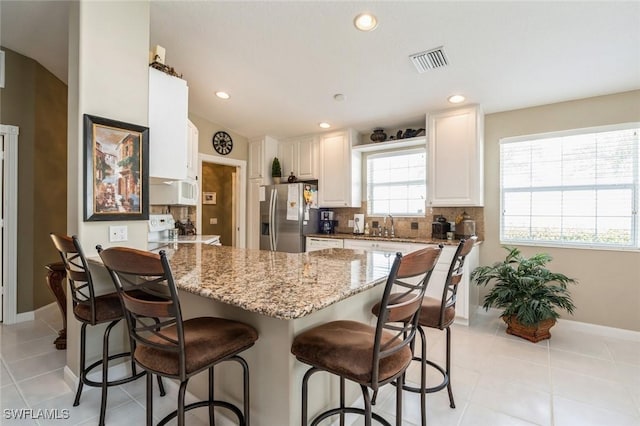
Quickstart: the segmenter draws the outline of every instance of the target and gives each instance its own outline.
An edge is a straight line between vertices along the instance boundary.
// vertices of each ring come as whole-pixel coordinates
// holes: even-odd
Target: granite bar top
[[[165,250],[178,288],[182,290],[267,316],[287,320],[303,317],[384,282],[393,262],[393,256],[386,252],[343,249],[328,249],[305,253],[287,253],[200,244],[172,244],[153,251]]]

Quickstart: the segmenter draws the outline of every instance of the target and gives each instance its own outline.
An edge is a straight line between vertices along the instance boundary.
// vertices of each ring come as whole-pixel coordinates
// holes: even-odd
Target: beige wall
[[[128,229],[128,240],[125,245],[146,250],[148,226],[147,221],[83,222],[83,182],[82,178],[83,162],[83,114],[89,114],[144,126],[148,126],[148,65],[150,9],[148,1],[124,2],[96,2],[83,0],[70,3],[69,29],[68,146],[67,158],[69,167],[67,176],[68,198],[67,233],[77,234],[87,256],[96,256],[95,246],[100,243],[105,247],[118,244],[108,242],[108,233],[110,225],[125,225]],[[77,376],[79,363],[79,324],[68,310],[68,331],[67,364]],[[88,359],[95,358],[101,350],[101,328],[88,333],[87,352]],[[102,271],[94,270],[92,275],[99,292],[113,291],[113,284],[102,267]],[[114,342],[113,331],[112,338],[113,352],[120,349]],[[122,322],[117,326],[120,332],[124,331]],[[122,343],[126,341],[122,333]]]
[[[482,246],[480,264],[490,264],[504,258],[505,250],[501,248],[499,240],[500,201],[499,180],[499,142],[500,138],[628,122],[640,122],[640,91],[629,92],[485,115],[485,241]],[[543,251],[550,253],[554,259],[551,264],[552,269],[577,279],[580,283],[572,288],[572,294],[577,309],[574,316],[564,314],[562,318],[611,327],[640,331],[640,252],[634,251],[593,250],[537,247],[522,247],[523,254],[528,255]],[[487,290],[481,289],[481,300]]]
[[[199,147],[198,152],[202,154],[212,155],[239,160],[248,160],[248,139],[220,125],[200,116],[190,113],[188,118],[197,126],[199,133]],[[226,131],[231,137],[233,141],[233,149],[228,155],[224,156],[219,155],[214,149],[212,143],[213,135],[218,131]]]
[[[54,298],[46,285],[44,265],[60,260],[49,238],[49,232],[66,232],[66,183],[67,163],[66,159],[67,86],[35,61],[10,50],[4,49],[6,53],[6,87],[2,90],[2,114],[0,122],[20,127],[18,150],[18,200],[17,313],[28,312],[52,302]]]

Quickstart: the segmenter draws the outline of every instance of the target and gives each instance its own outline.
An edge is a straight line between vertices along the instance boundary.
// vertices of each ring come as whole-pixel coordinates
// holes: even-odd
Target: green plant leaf
[[[485,286],[492,284],[491,288],[485,297],[482,306],[487,310],[492,307],[502,309],[501,316],[515,316],[523,325],[534,325],[546,319],[560,317],[558,310],[564,310],[571,314],[576,310],[567,287],[568,283],[575,284],[576,280],[569,278],[563,274],[550,271],[546,265],[552,260],[551,256],[545,253],[539,253],[527,258],[523,257],[519,249],[512,247],[504,247],[508,252],[503,262],[497,262],[490,266],[481,266],[472,271],[471,278],[477,285]]]

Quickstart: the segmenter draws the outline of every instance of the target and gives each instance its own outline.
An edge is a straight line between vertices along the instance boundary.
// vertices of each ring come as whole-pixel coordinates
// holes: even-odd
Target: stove
[[[176,226],[174,218],[169,214],[150,214],[148,222],[149,229],[148,238],[148,243],[200,243],[212,245],[221,245],[219,240],[221,236],[217,235],[178,235],[178,230]]]
[[[149,228],[148,241],[152,241],[156,242],[161,239],[166,240],[170,240],[170,231],[174,229],[177,231],[173,217],[169,214],[150,214],[149,217],[148,224]]]

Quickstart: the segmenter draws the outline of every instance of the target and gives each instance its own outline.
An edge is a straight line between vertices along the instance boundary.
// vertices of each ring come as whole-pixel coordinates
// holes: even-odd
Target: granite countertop
[[[300,318],[375,286],[385,281],[394,258],[387,252],[341,249],[328,249],[306,253],[286,253],[199,244],[173,244],[162,248],[167,253],[177,287],[182,290],[267,316],[287,320]]]
[[[304,235],[307,237],[328,238],[333,239],[347,239],[366,240],[388,242],[408,243],[425,244],[434,244],[453,245],[457,246],[460,240],[435,239],[423,237],[397,237],[389,238],[391,237],[368,236],[361,234],[342,233],[328,234],[314,233]]]

